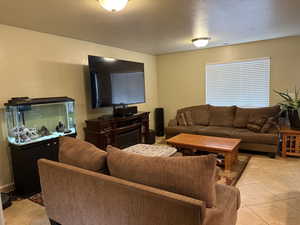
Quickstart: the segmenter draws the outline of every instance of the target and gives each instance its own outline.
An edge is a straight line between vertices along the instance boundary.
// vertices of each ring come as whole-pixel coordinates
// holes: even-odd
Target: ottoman
[[[132,153],[139,154],[146,156],[155,157],[155,156],[164,157],[169,157],[175,155],[175,154],[177,151],[177,149],[176,148],[165,145],[157,145],[141,144],[138,144],[134,145],[124,149],[122,150],[124,151]]]

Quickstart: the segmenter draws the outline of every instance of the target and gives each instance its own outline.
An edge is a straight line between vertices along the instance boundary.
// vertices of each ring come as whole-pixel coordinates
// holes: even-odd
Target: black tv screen
[[[121,104],[130,104],[145,103],[145,94],[144,71],[144,64],[142,63],[127,61],[109,58],[94,56],[88,56],[90,75],[91,89],[92,107],[94,108],[103,107]]]

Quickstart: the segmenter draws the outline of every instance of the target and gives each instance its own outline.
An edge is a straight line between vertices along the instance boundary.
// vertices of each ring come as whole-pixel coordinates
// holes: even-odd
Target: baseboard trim
[[[0,192],[9,192],[13,190],[14,190],[14,183],[9,183],[11,184],[8,184],[0,186]]]

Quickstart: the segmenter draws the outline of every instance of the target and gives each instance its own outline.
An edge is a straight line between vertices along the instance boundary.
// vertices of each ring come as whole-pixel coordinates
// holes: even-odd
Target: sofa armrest
[[[232,200],[236,200],[236,204],[237,208],[236,207],[237,211],[240,207],[241,203],[240,192],[238,188],[232,186],[220,184],[216,184],[216,192],[219,193],[226,193],[228,200],[230,199]]]
[[[178,125],[178,123],[176,119],[173,119],[169,121],[168,126],[169,127],[174,127]]]
[[[220,184],[216,184],[216,188],[217,200],[216,207],[211,208],[207,208],[205,218],[204,224],[207,225],[235,225],[237,220],[238,210],[240,206],[240,193],[238,189],[234,187],[226,185]]]

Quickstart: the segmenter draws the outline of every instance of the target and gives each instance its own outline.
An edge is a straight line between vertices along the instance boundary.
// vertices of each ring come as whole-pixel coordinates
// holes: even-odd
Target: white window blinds
[[[225,106],[236,105],[242,107],[260,107],[269,106],[270,78],[270,58],[260,58],[262,59],[257,59],[242,61],[218,64],[206,64],[206,103],[209,104],[219,106]]]

